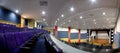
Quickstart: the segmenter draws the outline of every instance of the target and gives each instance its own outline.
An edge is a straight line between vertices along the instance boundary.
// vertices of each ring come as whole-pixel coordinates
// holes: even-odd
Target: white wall
[[[120,42],[119,39],[120,38],[118,34],[117,36],[117,33],[120,32],[120,14],[119,17],[117,21],[117,24],[115,30],[114,42],[116,46],[116,48],[120,47],[119,42]]]
[[[120,47],[119,41],[120,42],[119,38],[120,38],[118,33],[117,35],[118,31],[120,34],[120,13],[119,14],[119,15],[115,29],[115,31],[114,42],[116,46],[116,48]],[[120,10],[119,8],[119,13],[120,11]],[[120,4],[120,1],[119,2]]]
[[[117,22],[117,24],[115,29],[115,33],[118,32],[120,32],[120,15]]]

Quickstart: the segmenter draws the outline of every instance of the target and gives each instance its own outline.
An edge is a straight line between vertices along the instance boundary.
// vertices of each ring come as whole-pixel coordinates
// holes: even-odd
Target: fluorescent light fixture
[[[45,15],[47,13],[44,11],[42,11],[42,15]]]
[[[16,13],[19,13],[19,10],[15,10]]]
[[[64,17],[63,13],[61,16],[62,17]]]
[[[81,19],[84,17],[80,16],[80,20]]]
[[[75,8],[71,7],[70,10],[72,12],[75,10],[73,9]]]
[[[106,13],[104,12],[101,14],[106,15]]]

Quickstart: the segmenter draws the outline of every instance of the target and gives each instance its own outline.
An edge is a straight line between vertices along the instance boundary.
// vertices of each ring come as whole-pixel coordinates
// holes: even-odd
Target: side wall
[[[118,0],[118,10],[119,8],[118,13],[118,17],[115,29],[114,42],[114,44],[115,48],[119,48],[120,46],[120,1]]]

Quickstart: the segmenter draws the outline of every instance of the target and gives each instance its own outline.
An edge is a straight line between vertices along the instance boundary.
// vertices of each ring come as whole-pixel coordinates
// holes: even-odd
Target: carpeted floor
[[[43,35],[39,37],[34,49],[33,48],[33,52],[31,53],[48,53],[46,52],[45,41],[44,36]]]

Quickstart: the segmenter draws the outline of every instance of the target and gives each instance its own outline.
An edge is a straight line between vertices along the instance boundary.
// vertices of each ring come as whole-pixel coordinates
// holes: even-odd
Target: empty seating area
[[[74,43],[69,43],[65,41],[60,40],[63,42],[69,45],[71,45],[71,46],[76,48],[82,50],[90,52],[94,52],[93,48],[97,50],[101,50],[99,49],[103,50],[101,49],[106,50],[107,49],[112,50],[112,46],[108,45],[106,46],[102,45],[98,45],[87,43],[76,43],[78,42]]]
[[[37,39],[37,37],[40,36],[36,34],[42,34],[46,31],[45,30],[39,29],[40,30],[36,29],[35,30],[33,29],[19,28],[13,25],[6,24],[0,23],[0,53],[19,53],[17,52],[23,53],[23,51],[26,53],[25,51],[32,49],[31,48],[35,43]]]

